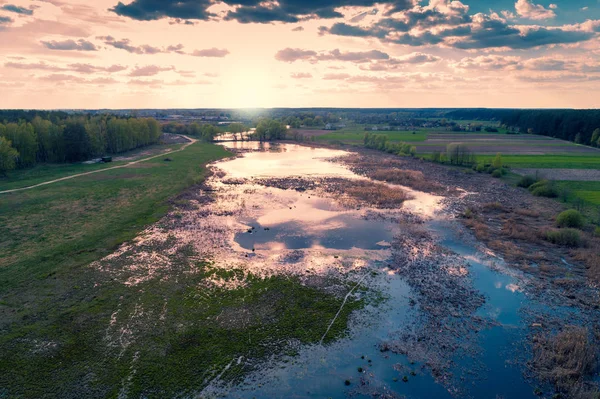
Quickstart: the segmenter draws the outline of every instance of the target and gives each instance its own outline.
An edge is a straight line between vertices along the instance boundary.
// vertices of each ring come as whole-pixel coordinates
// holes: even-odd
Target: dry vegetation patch
[[[368,181],[346,181],[350,183],[343,190],[347,195],[354,199],[371,204],[379,208],[387,208],[391,209],[400,207],[403,202],[411,198],[407,193],[401,190],[388,187],[387,185],[375,183]]]
[[[411,170],[394,168],[379,168],[366,175],[373,179],[390,183],[406,186],[420,191],[441,193],[445,191],[445,187],[438,183],[430,179],[426,178],[423,172]]]
[[[587,328],[583,327],[567,326],[560,332],[552,336],[540,334],[535,336],[533,340],[534,357],[532,363],[533,368],[539,378],[552,384],[558,392],[566,395],[570,398],[597,398],[599,393],[595,386],[587,386],[586,380],[593,376],[598,367],[597,347]]]

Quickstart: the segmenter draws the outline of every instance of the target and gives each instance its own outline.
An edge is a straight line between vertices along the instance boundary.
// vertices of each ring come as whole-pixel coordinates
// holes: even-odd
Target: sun
[[[259,108],[270,107],[277,103],[278,95],[274,80],[267,69],[256,66],[244,65],[238,65],[226,71],[221,77],[222,83],[218,95],[221,104],[225,104],[229,107],[238,108]]]

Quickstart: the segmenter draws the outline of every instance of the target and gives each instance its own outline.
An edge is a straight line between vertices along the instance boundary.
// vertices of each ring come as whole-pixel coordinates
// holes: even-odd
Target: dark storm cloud
[[[315,18],[327,19],[342,17],[340,13],[334,9],[345,6],[373,6],[381,3],[389,5],[394,12],[410,9],[413,5],[413,0],[378,1],[374,0],[326,0],[322,1],[288,0],[272,1],[250,0],[224,0],[220,2],[236,8],[226,14],[225,20],[235,20],[241,23],[267,23],[276,22],[293,23],[301,20]],[[155,20],[165,18],[176,18],[188,20],[206,20],[216,16],[207,10],[214,3],[209,0],[135,0],[129,4],[119,3],[110,10],[120,15],[139,20]]]
[[[25,15],[33,15],[33,10],[26,8],[10,4],[6,4],[1,7],[2,11],[3,10],[20,14]]]
[[[9,17],[1,16],[0,17],[0,25],[5,24],[12,23],[13,21],[13,19]]]
[[[76,51],[96,51],[98,50],[94,44],[86,40],[82,39],[77,41],[70,39],[69,40],[59,41],[43,41],[41,42],[43,46],[51,50]]]

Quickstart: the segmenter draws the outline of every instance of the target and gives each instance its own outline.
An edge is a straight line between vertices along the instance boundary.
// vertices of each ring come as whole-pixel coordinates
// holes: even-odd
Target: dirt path
[[[23,191],[55,183],[66,180],[72,179],[78,177],[111,170],[128,167],[128,166],[147,161],[156,158],[170,154],[182,151],[191,145],[198,141],[198,140],[189,137],[184,135],[180,135],[190,141],[185,143],[181,148],[149,157],[130,162],[126,164],[82,173],[77,174],[61,178],[48,181],[34,185],[26,187],[1,191],[0,190],[0,194],[5,194],[15,192]]]

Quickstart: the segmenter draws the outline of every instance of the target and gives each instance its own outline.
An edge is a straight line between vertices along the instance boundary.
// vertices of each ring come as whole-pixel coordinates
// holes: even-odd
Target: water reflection
[[[290,144],[272,145],[268,143],[248,142],[229,142],[224,144],[227,148],[246,149],[266,149],[270,151],[252,152],[248,153],[241,157],[228,162],[221,163],[219,167],[225,171],[228,176],[237,178],[272,177],[283,177],[300,176],[307,177],[324,176],[354,178],[359,177],[342,165],[327,161],[332,158],[349,154],[343,151],[318,148],[311,148],[303,146]]]

